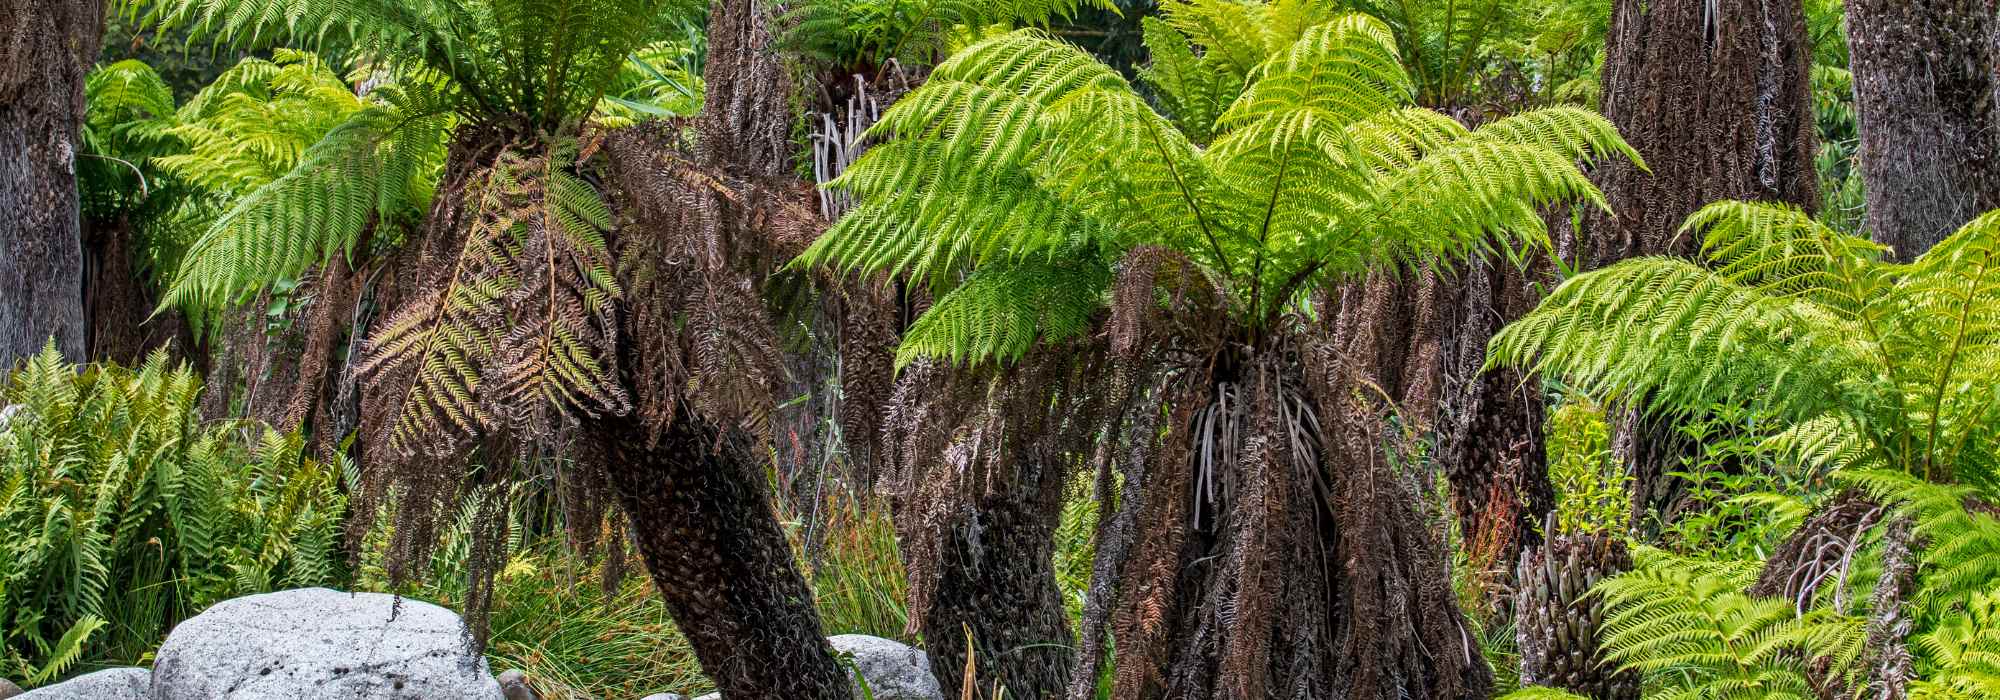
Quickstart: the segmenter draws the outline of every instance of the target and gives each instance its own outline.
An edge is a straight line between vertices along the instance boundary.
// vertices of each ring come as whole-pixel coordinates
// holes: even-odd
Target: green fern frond
[[[798,260],[864,274],[887,272],[916,280],[942,295],[979,276],[986,265],[1011,269],[1038,261],[1086,258],[1105,266],[1136,246],[1163,246],[1225,283],[1232,320],[1254,329],[1271,323],[1310,289],[1382,267],[1438,262],[1495,247],[1546,245],[1538,208],[1566,201],[1604,202],[1577,163],[1636,155],[1601,118],[1567,108],[1527,114],[1473,133],[1441,114],[1411,107],[1415,92],[1387,27],[1366,15],[1334,15],[1313,3],[1169,2],[1163,19],[1145,23],[1156,62],[1142,74],[1172,117],[1161,114],[1117,73],[1071,46],[1029,29],[976,42],[938,65],[928,82],[888,110],[869,135],[884,140],[831,185],[853,195],[858,205]],[[1017,332],[1004,341],[958,333],[968,347],[905,344],[902,357],[933,354],[971,362],[1020,352]]]
[[[1557,374],[1599,395],[1643,398],[1666,410],[1696,410],[1715,403],[1752,402],[1770,405],[1783,422],[1777,446],[1820,464],[1852,463],[1901,469],[1936,479],[1985,483],[1995,476],[2000,419],[2000,310],[2000,212],[1981,216],[1910,265],[1886,263],[1879,245],[1831,230],[1789,206],[1722,201],[1692,215],[1685,230],[1700,232],[1711,269],[1667,259],[1635,259],[1570,279],[1534,311],[1496,336],[1489,347],[1490,361]]]
[[[942,297],[908,329],[896,359],[899,367],[919,357],[937,357],[956,363],[990,359],[1005,362],[1020,358],[1038,342],[1055,342],[1075,337],[1089,328],[1097,311],[1101,309],[1110,279],[1102,265],[1092,265],[1088,259],[1058,263],[1024,262],[983,267],[968,276],[962,284]],[[1033,299],[1033,304],[1021,304],[1022,299]]]

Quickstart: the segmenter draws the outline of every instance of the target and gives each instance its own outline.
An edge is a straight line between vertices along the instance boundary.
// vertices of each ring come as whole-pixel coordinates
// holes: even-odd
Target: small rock
[[[827,638],[836,654],[851,654],[857,668],[876,700],[944,700],[941,686],[931,672],[927,656],[923,651],[897,641],[865,635],[849,634]],[[710,693],[694,700],[720,700],[720,693]],[[855,685],[856,694],[859,698],[859,684]]]
[[[865,635],[850,634],[832,636],[828,639],[836,653],[851,654],[861,676],[866,679],[875,700],[944,700],[941,686],[932,674],[925,652],[897,641]]]
[[[686,696],[674,693],[658,693],[646,696],[639,700],[687,700]]]
[[[541,700],[528,681],[525,672],[518,669],[511,669],[500,674],[497,679],[501,689],[502,695],[505,700]]]
[[[0,677],[0,700],[4,700],[18,696],[24,692],[19,686],[8,680]]]
[[[151,674],[148,670],[141,668],[115,668],[83,675],[65,682],[37,689],[18,696],[18,700],[147,700]]]
[[[311,587],[225,600],[175,627],[155,656],[153,700],[293,700],[303,698],[340,698],[344,700],[502,700],[501,690],[481,655],[469,652],[466,626],[457,614],[430,603],[378,593],[350,593]]]
[[[12,404],[0,408],[0,431],[4,431],[9,423],[26,408],[24,404]]]

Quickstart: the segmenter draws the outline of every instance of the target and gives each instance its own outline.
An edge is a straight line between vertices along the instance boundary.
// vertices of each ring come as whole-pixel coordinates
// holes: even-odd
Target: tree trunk
[[[1996,122],[1995,99],[2000,99],[2000,46],[1996,46],[1996,7],[1993,0],[1847,0],[1849,46],[1858,119],[1868,230],[1904,262],[1913,259],[1980,213],[2000,207],[2000,124]]]
[[[1811,211],[1817,207],[1814,128],[1809,93],[1810,51],[1801,4],[1796,0],[1618,0],[1607,40],[1603,112],[1646,160],[1651,172],[1617,159],[1592,174],[1616,214],[1587,210],[1579,230],[1563,230],[1558,248],[1578,269],[1595,269],[1631,257],[1654,255],[1694,256],[1700,245],[1696,236],[1680,233],[1683,221],[1701,206],[1723,199],[1778,201]],[[1679,490],[1666,474],[1690,448],[1669,423],[1630,412],[1619,424],[1613,447],[1634,471],[1634,524],[1668,508]]]
[[[1038,352],[999,373],[919,363],[904,371],[885,407],[883,440],[884,490],[888,493],[909,580],[910,626],[928,641],[930,666],[948,697],[983,697],[1000,687],[1008,698],[1051,698],[1064,693],[1076,660],[1074,635],[1065,616],[1054,568],[1054,533],[1061,516],[1064,491],[1094,436],[1092,410],[1104,400],[1094,388],[1102,372],[1101,354],[1075,346]],[[974,689],[964,688],[969,634],[975,661]]]
[[[1618,0],[1606,47],[1603,112],[1646,160],[1651,173],[1616,158],[1593,175],[1615,211],[1615,217],[1590,209],[1581,236],[1572,242],[1585,270],[1643,255],[1692,255],[1698,248],[1698,239],[1678,234],[1684,219],[1705,204],[1724,199],[1780,201],[1810,210],[1816,207],[1815,140],[1809,90],[1810,50],[1799,0]]]
[[[132,366],[144,361],[155,349],[168,348],[175,361],[197,356],[193,331],[177,311],[170,309],[157,316],[152,315],[157,301],[135,258],[135,232],[129,220],[122,216],[110,220],[89,220],[84,224],[86,265],[83,296],[88,320],[89,336],[87,357],[92,361],[107,361]]]
[[[947,697],[962,697],[966,662],[965,636],[969,631],[977,660],[974,697],[987,697],[997,687],[1004,687],[1006,698],[1047,698],[1059,696],[1066,688],[1075,662],[1074,636],[1065,615],[1053,564],[1053,536],[1061,511],[1061,479],[1054,489],[1029,489],[978,496],[962,504],[954,518],[944,524],[944,540],[923,629],[932,670]]]
[[[609,418],[593,423],[605,452],[611,485],[631,524],[638,550],[680,630],[691,642],[704,672],[729,700],[851,700],[847,679],[835,662],[813,606],[813,592],[795,567],[787,540],[772,511],[754,450],[739,437],[724,436],[690,415],[655,432],[633,417]]]
[[[85,360],[88,328],[82,299],[84,267],[75,163],[84,108],[84,79],[98,52],[104,16],[101,0],[0,0],[0,99],[0,368],[12,367],[18,360],[36,353],[53,338],[57,348],[71,361]]]
[[[1436,413],[1437,459],[1450,483],[1451,505],[1476,583],[1486,594],[1487,613],[1505,617],[1512,598],[1503,593],[1513,588],[1515,563],[1525,549],[1542,542],[1538,526],[1555,506],[1555,497],[1548,479],[1543,426],[1546,410],[1540,385],[1516,370],[1483,371],[1487,343],[1500,328],[1528,312],[1540,297],[1537,284],[1553,277],[1543,264],[1526,270],[1501,258],[1481,260],[1464,266],[1450,288],[1455,297],[1442,299],[1444,309],[1452,314],[1444,330],[1442,385]]]

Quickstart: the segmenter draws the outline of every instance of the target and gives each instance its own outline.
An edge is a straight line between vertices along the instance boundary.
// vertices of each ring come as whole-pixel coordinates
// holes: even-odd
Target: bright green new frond
[[[1115,12],[1117,7],[1107,0],[806,0],[791,7],[783,42],[786,47],[832,65],[879,64],[891,61],[919,64],[930,62],[958,36],[986,27],[1044,26],[1055,20],[1073,18],[1083,8],[1094,7]]]
[[[1340,126],[1388,109],[1412,103],[1415,90],[1397,55],[1393,38],[1379,20],[1364,15],[1351,15],[1315,26],[1293,44],[1264,61],[1246,91],[1219,119],[1224,126],[1262,118],[1274,113],[1305,110],[1320,114]]]
[[[1615,157],[1629,160],[1644,169],[1645,165],[1639,153],[1624,141],[1610,121],[1594,111],[1572,107],[1551,107],[1520,112],[1480,126],[1476,133],[1477,137],[1508,143],[1538,147],[1558,154],[1572,161],[1595,162]]]
[[[1142,72],[1165,116],[1117,73],[1074,47],[1034,31],[1017,31],[973,44],[937,66],[929,81],[888,110],[870,135],[884,140],[832,185],[853,196],[857,205],[810,248],[801,263],[908,276],[942,293],[988,265],[1017,266],[1091,250],[1102,265],[1137,246],[1160,246],[1204,269],[1203,279],[1219,280],[1233,321],[1261,331],[1312,288],[1386,266],[1443,263],[1470,252],[1544,243],[1540,208],[1568,201],[1604,202],[1577,164],[1635,155],[1600,118],[1572,110],[1546,110],[1472,132],[1443,114],[1411,107],[1414,92],[1387,26],[1362,15],[1332,15],[1321,3],[1192,0],[1166,4],[1164,19],[1144,23],[1155,61]],[[905,351],[973,360],[1023,348],[985,338],[968,347],[908,345]]]
[[[1668,258],[1639,258],[1571,279],[1558,288],[1541,306],[1495,336],[1489,347],[1490,361],[1564,377],[1595,396],[1645,399],[1668,411],[1728,402],[1767,400],[1794,420],[1810,420],[1839,404],[1840,383],[1869,365],[1846,342],[1845,329],[1817,330],[1784,301],[1764,296],[1689,262]]]
[[[1086,330],[1101,307],[1109,279],[1104,267],[1080,260],[1054,264],[1042,263],[1003,264],[985,267],[966,278],[964,283],[939,299],[906,333],[896,359],[899,367],[918,357],[936,357],[960,364],[987,360],[1010,361],[1024,355],[1036,342],[1054,342],[1074,337]]]
[[[1695,410],[1718,401],[1764,402],[1777,408],[1786,425],[1776,446],[1819,466],[1848,464],[1898,469],[1936,479],[1988,483],[1996,473],[2000,435],[2000,272],[2000,212],[1979,217],[1911,265],[1885,263],[1882,248],[1862,238],[1841,234],[1784,205],[1721,201],[1692,215],[1685,230],[1700,233],[1712,270],[1670,261],[1630,261],[1571,279],[1536,310],[1502,332],[1489,348],[1493,362],[1526,366],[1574,379],[1590,390],[1646,399],[1668,409]]]
[[[1056,194],[1040,189],[1039,181],[1022,171],[976,171],[949,167],[942,143],[904,139],[874,148],[834,184],[862,196],[867,203],[840,221],[801,256],[801,264],[822,264],[839,260],[841,269],[869,274],[884,270],[945,287],[965,268],[988,261],[1051,257],[1109,238],[1115,231]]]
[[[149,64],[135,60],[124,60],[93,70],[86,80],[86,126],[93,130],[109,130],[121,124],[148,124],[171,123],[177,111],[172,91]]]

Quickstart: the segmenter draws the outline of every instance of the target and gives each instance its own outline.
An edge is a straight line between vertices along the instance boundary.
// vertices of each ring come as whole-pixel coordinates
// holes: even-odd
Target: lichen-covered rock
[[[828,637],[829,642],[837,655],[851,655],[855,667],[866,681],[875,700],[944,700],[940,685],[930,671],[928,657],[923,651],[897,641],[865,635],[850,634]],[[694,700],[719,700],[720,693],[710,693]]]
[[[152,700],[296,700],[320,698],[347,700],[501,700],[501,688],[488,670],[482,656],[469,650],[465,625],[458,615],[441,607],[416,600],[375,593],[354,594],[312,587],[226,600],[175,627],[156,655]]]
[[[41,688],[16,696],[16,700],[149,700],[150,671],[142,668],[115,668],[83,675],[65,682]]]

